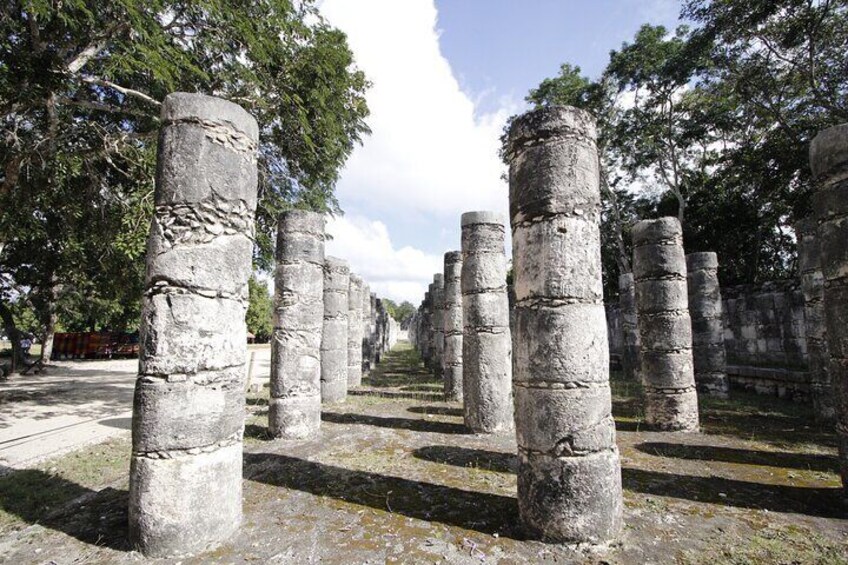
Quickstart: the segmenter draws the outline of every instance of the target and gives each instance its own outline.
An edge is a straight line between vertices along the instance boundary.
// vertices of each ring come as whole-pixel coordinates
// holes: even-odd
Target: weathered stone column
[[[363,371],[363,375],[367,375],[373,367],[369,348],[371,327],[371,299],[370,286],[364,282],[362,294],[362,312],[363,334],[362,343]]]
[[[511,334],[509,328],[508,300],[506,290],[506,263],[504,247],[505,231],[503,217],[493,212],[465,212],[461,218],[461,242],[462,252],[461,285],[463,305],[463,389],[465,425],[476,433],[494,433],[513,429],[512,368]]]
[[[386,311],[381,298],[376,298],[375,303],[375,310],[376,314],[375,321],[374,348],[375,362],[378,363],[382,360],[383,347],[385,336],[385,325]]]
[[[274,334],[272,338],[269,413],[269,431],[273,436],[288,439],[304,439],[315,435],[320,428],[321,402],[321,348],[324,305],[323,297],[324,265],[324,217],[319,213],[295,210],[282,213],[279,224],[276,258]]]
[[[433,362],[432,369],[435,376],[441,377],[443,373],[444,345],[444,310],[445,306],[444,287],[445,282],[443,273],[436,273],[434,276],[431,295],[433,302],[433,314],[432,318],[433,338]]]
[[[804,296],[805,330],[809,367],[812,403],[816,420],[822,422],[835,422],[836,416],[835,395],[828,368],[829,358],[826,337],[824,303],[824,280],[821,268],[816,218],[808,218],[796,224],[796,233],[798,244],[798,259],[802,292]]]
[[[431,330],[430,326],[431,314],[430,310],[431,306],[430,291],[425,291],[424,299],[422,303],[422,310],[421,325],[419,335],[419,348],[424,366],[429,368],[430,364],[431,347]]]
[[[680,222],[675,218],[668,217],[655,220],[643,220],[633,227],[634,260],[633,265],[636,290],[637,320],[641,344],[641,373],[645,394],[645,416],[648,426],[665,431],[697,431],[699,427],[698,403],[693,370],[691,321],[688,309],[687,274]]]
[[[462,265],[462,251],[451,251],[444,254],[444,312],[443,316],[444,338],[443,368],[444,390],[446,400],[462,400],[463,396],[462,351],[463,331],[461,275]]]
[[[321,348],[321,402],[340,402],[346,399],[347,393],[348,349],[348,294],[350,282],[349,265],[343,260],[333,257],[326,257],[324,267],[324,281],[323,296],[324,312]]]
[[[812,142],[810,150],[810,162],[817,189],[812,202],[818,222],[818,234],[820,250],[820,264],[824,279],[824,302],[827,344],[829,357],[829,373],[834,387],[837,410],[836,430],[838,439],[840,467],[843,484],[844,502],[848,503],[848,326],[845,322],[848,317],[848,144],[848,124],[843,124],[821,131]]]
[[[615,538],[622,526],[622,494],[620,466],[611,407],[608,340],[602,287],[599,224],[601,211],[595,122],[588,113],[569,107],[549,107],[526,113],[513,122],[509,132],[510,210],[513,239],[514,288],[516,293],[514,352],[515,421],[519,455],[518,498],[521,522],[534,536],[555,542],[600,543]]]
[[[635,285],[632,273],[624,273],[619,276],[619,308],[621,319],[623,339],[622,368],[625,379],[636,380],[638,376],[640,360],[640,345],[638,332],[635,299]]]
[[[349,285],[348,324],[348,359],[347,382],[348,388],[361,386],[362,377],[362,338],[363,334],[362,317],[362,298],[363,280],[358,276],[351,273]]]
[[[725,398],[729,392],[729,384],[726,368],[726,357],[722,311],[722,301],[718,275],[718,264],[717,255],[712,252],[700,252],[686,255],[689,306],[692,328],[692,336],[694,376],[698,392]]]
[[[155,211],[148,239],[146,273],[140,327],[140,359],[133,406],[132,449],[129,483],[129,533],[132,546],[151,557],[186,555],[210,549],[228,538],[240,525],[242,517],[242,443],[246,341],[245,318],[253,244],[254,214],[257,201],[257,123],[242,107],[220,99],[198,94],[175,93],[166,97],[162,107],[155,193]]]
[[[376,293],[371,292],[369,296],[369,324],[368,345],[368,349],[370,364],[371,368],[375,367],[378,359],[377,342],[377,298]]]

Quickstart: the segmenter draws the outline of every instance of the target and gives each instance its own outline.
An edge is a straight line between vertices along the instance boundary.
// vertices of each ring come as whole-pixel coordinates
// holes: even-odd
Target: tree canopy
[[[617,273],[629,270],[629,227],[639,219],[673,214],[682,220],[687,251],[717,251],[722,284],[748,283],[794,275],[795,262],[794,223],[809,213],[810,178],[807,145],[819,130],[848,120],[848,66],[844,63],[848,41],[848,4],[827,0],[689,0],[683,4],[682,17],[693,24],[671,32],[661,26],[643,25],[632,41],[611,52],[607,66],[596,80],[583,76],[579,67],[564,62],[558,75],[544,80],[526,96],[533,105],[565,104],[587,109],[598,119],[602,193],[605,197],[602,230],[606,294],[617,294]]]
[[[201,92],[227,98],[245,107],[260,123],[259,194],[255,260],[259,269],[271,266],[276,220],[281,211],[294,206],[328,212],[338,209],[333,190],[343,163],[367,131],[365,93],[369,83],[355,65],[344,34],[325,23],[312,1],[262,0],[223,2],[216,0],[70,0],[58,3],[45,0],[24,0],[5,3],[0,20],[0,122],[4,141],[0,150],[0,313],[8,328],[10,303],[23,301],[31,306],[47,324],[58,313],[67,324],[133,327],[138,317],[144,249],[151,212],[158,117],[162,99],[172,91]]]

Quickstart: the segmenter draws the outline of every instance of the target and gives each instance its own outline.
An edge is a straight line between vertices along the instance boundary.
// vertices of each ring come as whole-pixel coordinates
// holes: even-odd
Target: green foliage
[[[848,120],[848,67],[844,64],[848,38],[848,5],[843,2],[796,0],[688,0],[682,16],[697,25],[693,28],[681,27],[672,34],[660,26],[643,25],[632,41],[611,52],[608,66],[595,82],[582,76],[578,68],[564,63],[558,76],[546,79],[526,97],[534,105],[565,104],[590,110],[598,120],[601,181],[604,204],[602,230],[606,295],[617,294],[617,272],[629,269],[629,227],[640,218],[675,215],[682,219],[687,252],[715,250],[719,255],[721,283],[734,284],[793,276],[795,251],[792,224],[809,213],[810,180],[807,148],[811,139],[820,129]]]
[[[249,303],[246,315],[246,322],[248,331],[254,334],[257,342],[265,342],[269,341],[273,332],[273,302],[266,282],[258,280],[255,276],[251,276],[248,281],[249,293]]]
[[[165,95],[177,90],[212,94],[238,102],[256,117],[260,125],[260,174],[255,257],[258,266],[270,267],[278,212],[293,207],[335,211],[334,185],[344,161],[368,130],[364,120],[368,113],[363,94],[369,83],[355,66],[344,35],[324,22],[312,1],[267,0],[224,2],[217,0],[72,0],[61,2],[26,0],[9,3],[0,19],[0,127],[4,138],[0,155],[0,304],[21,300],[33,307],[44,324],[53,311],[69,329],[103,326],[131,330],[138,322],[145,244],[153,209],[152,196],[159,108]]]

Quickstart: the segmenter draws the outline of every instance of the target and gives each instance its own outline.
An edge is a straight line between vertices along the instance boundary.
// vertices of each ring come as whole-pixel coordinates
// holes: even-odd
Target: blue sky
[[[501,177],[504,170],[497,156],[498,139],[506,118],[527,108],[522,98],[544,78],[555,75],[563,61],[579,65],[588,76],[596,76],[605,66],[609,52],[631,38],[643,22],[677,26],[678,0],[324,0],[320,9],[329,22],[346,32],[358,65],[374,84],[368,94],[372,135],[352,154],[336,190],[345,215],[329,221],[328,253],[347,259],[381,296],[418,303],[434,273],[441,271],[443,252],[459,248],[459,214],[469,210],[507,211],[507,188]]]

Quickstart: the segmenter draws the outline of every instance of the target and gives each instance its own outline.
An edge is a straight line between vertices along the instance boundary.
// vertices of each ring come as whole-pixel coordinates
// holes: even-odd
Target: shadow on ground
[[[275,453],[246,453],[245,457],[246,479],[336,499],[418,519],[432,521],[489,534],[520,539],[519,532],[514,528],[518,521],[517,501],[511,497],[471,491],[402,478],[332,466]]]
[[[394,417],[384,417],[352,413],[345,413],[323,412],[321,420],[337,424],[357,424],[413,431],[418,432],[449,434],[463,434],[470,433],[464,425],[446,422]]]
[[[804,514],[814,516],[836,518],[845,516],[840,507],[841,488],[816,488],[769,484],[710,476],[709,477],[660,472],[651,470],[622,467],[623,488],[632,492],[735,507]],[[433,462],[461,467],[471,467],[506,473],[515,473],[518,467],[516,454],[442,445],[417,448],[413,453],[414,457]]]
[[[56,475],[49,474],[41,470],[31,469],[10,472],[0,478],[0,509],[21,519],[28,524],[37,524],[64,533],[86,543],[123,551],[130,550],[127,538],[127,491],[108,487],[99,491],[95,491]]]
[[[717,446],[681,444],[664,442],[642,442],[633,447],[641,452],[660,457],[667,457],[680,459],[710,461],[807,470],[838,473],[838,461],[836,456],[817,454],[761,451]]]

